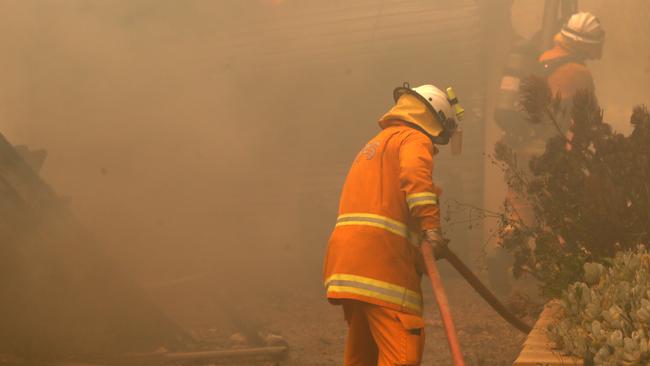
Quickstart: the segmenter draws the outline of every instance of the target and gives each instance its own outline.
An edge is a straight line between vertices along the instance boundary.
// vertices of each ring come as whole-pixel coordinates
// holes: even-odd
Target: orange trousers
[[[420,365],[425,338],[424,329],[424,321],[421,316],[404,313],[384,307],[355,300],[342,300],[345,319],[349,327],[345,349],[344,366],[393,366]]]

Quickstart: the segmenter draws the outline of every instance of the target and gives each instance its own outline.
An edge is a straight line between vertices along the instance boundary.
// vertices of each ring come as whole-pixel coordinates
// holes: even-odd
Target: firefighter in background
[[[495,109],[495,120],[505,132],[502,141],[517,151],[523,150],[533,144],[536,151],[543,150],[545,141],[556,133],[555,129],[544,126],[536,127],[527,122],[519,104],[521,79],[534,75],[545,79],[553,96],[560,96],[566,107],[570,107],[570,103],[577,90],[595,91],[595,87],[592,75],[585,64],[587,60],[601,59],[605,35],[603,28],[599,20],[592,13],[582,12],[573,14],[554,37],[554,47],[544,52],[538,57],[530,41],[526,43],[516,45],[508,57],[505,73],[502,78]],[[562,126],[566,129],[570,126]]]
[[[599,20],[593,14],[586,12],[573,14],[554,39],[555,46],[541,55],[539,59],[543,73],[547,80],[552,95],[558,95],[565,100],[570,100],[578,90],[594,91],[595,87],[592,76],[584,62],[589,59],[601,59],[605,33]]]
[[[394,90],[395,106],[379,120],[381,131],[359,152],[350,169],[342,191],[338,218],[329,242],[324,265],[324,281],[329,302],[343,307],[344,316],[349,327],[343,364],[359,366],[419,365],[424,343],[424,322],[422,316],[422,295],[420,284],[424,266],[419,249],[419,240],[427,240],[436,248],[444,241],[440,231],[439,189],[432,182],[433,158],[437,152],[436,144],[446,144],[457,129],[456,117],[463,113],[451,89],[446,93],[431,85],[425,85],[412,89],[407,84]]]
[[[585,61],[589,59],[601,59],[605,33],[599,20],[593,14],[586,12],[581,12],[573,15],[554,38],[555,47],[543,53],[539,59],[542,69],[552,95],[560,97],[566,106],[570,106],[571,100],[578,90],[595,91],[595,87],[592,75],[586,66]],[[567,132],[567,149],[571,149],[570,141],[574,137],[569,121],[563,121]]]
[[[574,96],[579,90],[594,92],[595,87],[592,75],[584,63],[589,59],[601,59],[605,33],[599,20],[593,14],[586,12],[580,12],[571,16],[560,32],[555,35],[554,40],[555,46],[542,54],[539,58],[539,75],[545,78],[548,84],[551,95],[560,97],[565,108],[570,108]],[[526,163],[526,168],[533,155],[540,155],[544,152],[546,141],[557,133],[554,127],[545,126],[539,126],[545,129],[547,133],[538,133],[536,141],[530,141],[526,150],[518,151],[518,155],[522,157],[522,161]],[[509,199],[523,221],[532,222],[533,216],[526,204],[509,192]],[[565,113],[566,119],[558,121],[567,134],[567,149],[571,149],[570,142],[573,136],[571,129],[570,113]]]
[[[559,96],[565,108],[570,108],[574,96],[579,90],[596,91],[592,75],[585,64],[587,60],[601,59],[605,35],[604,29],[597,17],[587,12],[579,12],[571,16],[554,38],[554,47],[543,53],[539,58],[536,70],[518,73],[525,76],[533,74],[546,79],[552,96]],[[502,141],[514,149],[517,155],[521,168],[526,169],[531,158],[544,152],[547,139],[557,134],[556,128],[545,125],[533,126],[522,118],[517,106],[510,101],[505,101],[497,107],[496,117],[502,126],[509,126]],[[508,284],[510,276],[506,270],[507,254],[497,248],[488,258],[489,277],[492,287],[503,296],[510,291]],[[533,224],[534,218],[532,210],[528,203],[514,192],[508,190],[506,199],[511,211],[511,219]],[[506,75],[502,81],[502,96],[519,99],[519,79],[512,75]],[[570,113],[566,113],[566,119],[557,121],[566,132],[568,141],[566,148],[571,149],[570,141],[574,137],[571,128]],[[507,227],[503,235],[508,235]],[[501,122],[499,118],[506,121]]]

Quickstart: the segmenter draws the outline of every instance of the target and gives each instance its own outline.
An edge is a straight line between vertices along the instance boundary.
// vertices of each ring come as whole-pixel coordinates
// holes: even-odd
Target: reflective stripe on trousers
[[[380,300],[397,305],[418,313],[422,313],[422,297],[419,293],[397,285],[382,281],[366,277],[348,274],[333,274],[324,282],[328,293],[346,293],[364,296]]]

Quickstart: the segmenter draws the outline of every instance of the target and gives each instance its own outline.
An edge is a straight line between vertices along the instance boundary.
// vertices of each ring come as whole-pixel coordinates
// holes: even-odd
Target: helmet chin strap
[[[440,135],[433,137],[431,135],[431,141],[438,145],[446,145],[450,142],[451,137],[455,132],[457,128],[457,125],[453,119],[446,119],[443,123],[444,128]]]
[[[434,144],[439,145],[445,145],[449,144],[451,138],[457,130],[458,126],[457,122],[452,118],[447,118],[441,121],[443,129],[438,136],[434,136],[430,135],[423,130],[422,130],[431,140]]]
[[[443,131],[439,136],[432,138],[433,142],[439,145],[444,145],[448,144],[451,138],[456,131],[458,125],[454,119],[450,118],[445,118],[440,120],[443,127]],[[463,119],[465,110],[460,104],[455,92],[451,86],[446,89],[447,98],[456,115],[456,117],[459,121]]]

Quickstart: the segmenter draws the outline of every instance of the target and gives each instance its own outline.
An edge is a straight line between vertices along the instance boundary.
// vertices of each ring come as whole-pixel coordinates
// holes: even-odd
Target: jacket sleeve
[[[422,133],[416,132],[406,137],[401,146],[399,155],[400,165],[400,185],[410,211],[410,217],[414,224],[414,228],[418,228],[422,231],[440,228],[440,212],[438,202],[439,189],[432,182],[433,166],[433,155],[436,150],[430,139]]]

